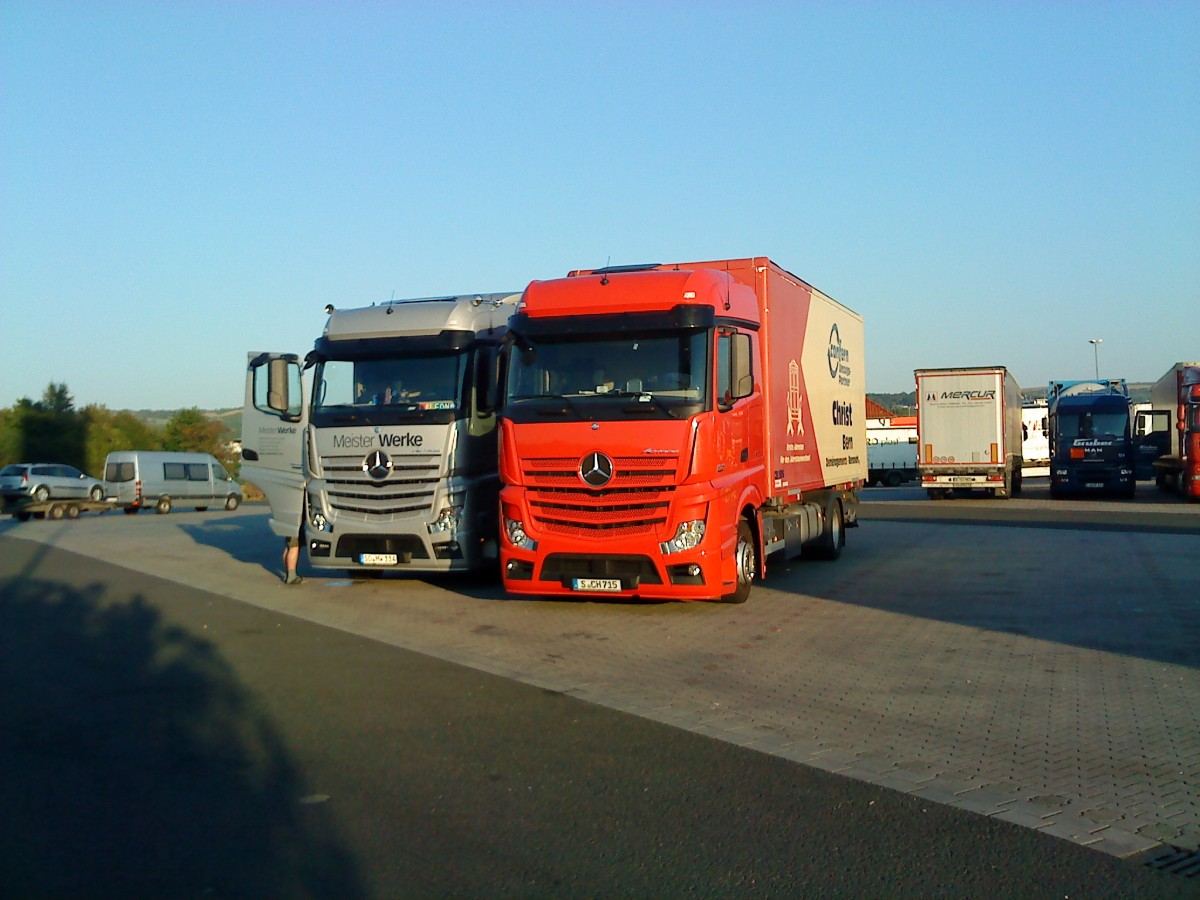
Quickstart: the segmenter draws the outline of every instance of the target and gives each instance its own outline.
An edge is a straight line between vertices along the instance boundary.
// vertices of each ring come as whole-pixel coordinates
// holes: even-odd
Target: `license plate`
[[[577,591],[608,592],[618,592],[622,589],[620,579],[579,578],[573,579],[573,589]]]
[[[976,479],[970,476],[950,476],[948,480],[952,483],[972,484],[976,482]]]
[[[362,553],[359,558],[360,564],[365,565],[388,566],[394,566],[398,563],[398,558],[396,554]]]
[[[1085,483],[1085,488],[1094,489],[1099,489],[1104,487],[1104,483]]]

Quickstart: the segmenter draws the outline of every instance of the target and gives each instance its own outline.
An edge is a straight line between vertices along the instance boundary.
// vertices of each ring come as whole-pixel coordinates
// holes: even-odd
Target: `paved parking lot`
[[[236,512],[85,516],[76,522],[0,522],[0,535],[45,543],[748,747],[1029,827],[1122,857],[1161,844],[1200,848],[1200,520],[1200,508],[1149,495],[1134,503],[1047,503],[1031,492],[1022,500],[931,503],[901,489],[866,491],[861,527],[851,533],[839,563],[797,561],[777,568],[744,606],[515,600],[489,579],[310,578],[290,589],[278,583],[278,541],[269,533],[265,507],[249,505]]]

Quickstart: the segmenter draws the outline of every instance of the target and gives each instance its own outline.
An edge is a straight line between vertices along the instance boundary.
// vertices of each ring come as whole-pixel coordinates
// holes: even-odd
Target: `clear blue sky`
[[[1023,387],[1093,375],[1096,337],[1102,376],[1152,381],[1176,361],[1200,358],[1200,3],[1186,2],[460,2],[3,2],[0,23],[0,407],[64,381],[79,406],[98,402],[112,408],[240,407],[247,350],[307,351],[321,330],[325,303],[348,307],[395,298],[515,289],[579,266],[766,255],[866,317],[868,391],[911,391],[914,367],[1006,364]]]

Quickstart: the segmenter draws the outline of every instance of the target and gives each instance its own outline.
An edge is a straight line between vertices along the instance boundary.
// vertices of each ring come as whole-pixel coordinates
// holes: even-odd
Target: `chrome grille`
[[[387,479],[382,482],[374,482],[363,470],[363,456],[324,456],[321,461],[325,479],[326,499],[331,510],[367,521],[378,521],[395,516],[428,511],[432,506],[439,473],[439,459],[433,456],[420,458],[406,457],[404,464],[395,464]]]
[[[547,532],[577,537],[622,537],[651,533],[667,520],[672,493],[677,475],[678,458],[671,456],[657,457],[613,457],[613,478],[603,489],[592,489],[583,484],[578,473],[580,462],[579,458],[543,458],[526,460],[523,469],[529,504],[536,523]]]

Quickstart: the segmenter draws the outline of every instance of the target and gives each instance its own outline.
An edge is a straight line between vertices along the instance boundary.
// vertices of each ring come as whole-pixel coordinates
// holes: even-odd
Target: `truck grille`
[[[427,511],[431,508],[438,480],[439,462],[437,457],[419,458],[405,457],[407,463],[395,465],[385,482],[373,482],[363,470],[362,456],[330,456],[321,459],[325,480],[326,501],[331,509],[348,516],[357,516],[365,520],[382,521],[391,517]]]
[[[623,537],[652,533],[667,520],[679,462],[677,456],[613,458],[613,477],[603,489],[590,489],[582,483],[579,474],[580,459],[574,458],[543,458],[526,460],[524,471],[528,500],[535,522],[546,531],[567,536],[596,538]]]

